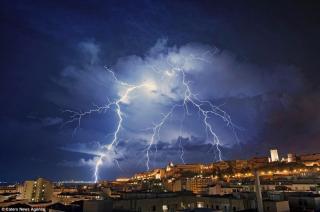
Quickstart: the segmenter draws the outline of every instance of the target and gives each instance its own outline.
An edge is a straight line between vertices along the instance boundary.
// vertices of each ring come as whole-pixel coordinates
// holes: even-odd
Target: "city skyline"
[[[135,174],[130,177],[124,177],[113,180],[106,180],[102,179],[97,182],[75,181],[61,181],[53,182],[47,179],[41,178],[0,185],[0,210],[13,210],[17,208],[24,208],[19,210],[37,209],[44,211],[54,209],[67,212],[77,211],[92,212],[121,210],[130,211],[157,211],[161,212],[174,211],[190,211],[200,208],[210,211],[222,210],[226,212],[231,211],[242,211],[248,209],[255,211],[302,211],[308,209],[319,210],[319,205],[312,203],[320,199],[320,180],[319,176],[320,170],[320,153],[298,155],[290,153],[280,159],[277,149],[270,149],[269,155],[245,160],[223,161],[205,164],[174,164],[170,162],[164,167]]]
[[[3,36],[1,48],[1,78],[0,87],[1,103],[0,132],[1,136],[0,165],[4,171],[0,176],[0,181],[12,182],[43,177],[54,181],[71,179],[93,181],[104,179],[114,179],[165,166],[170,160],[176,164],[208,163],[264,156],[269,149],[276,148],[269,160],[279,162],[281,153],[303,154],[320,152],[320,134],[319,130],[320,116],[319,61],[317,57],[319,46],[320,29],[317,23],[319,16],[317,12],[318,5],[284,2],[230,2],[192,1],[188,2],[174,1],[140,1],[136,3],[112,1],[104,2],[37,2],[19,1],[15,3],[2,1],[1,8]]]
[[[98,181],[92,180],[81,180],[80,178],[70,179],[59,179],[54,181],[54,183],[61,184],[84,184],[88,183],[93,184],[99,184],[106,181],[115,182],[126,182],[130,179],[132,180],[139,179],[137,180],[148,179],[157,179],[156,175],[159,170],[166,170],[170,167],[181,166],[191,167],[195,166],[200,167],[211,167],[210,170],[216,166],[218,167],[223,166],[222,170],[227,169],[226,164],[229,164],[238,163],[242,164],[243,163],[246,165],[241,165],[241,169],[238,169],[239,173],[245,170],[251,174],[246,177],[252,177],[254,172],[258,170],[260,174],[265,175],[270,174],[270,170],[266,170],[270,164],[273,170],[271,174],[276,174],[275,169],[281,174],[282,172],[287,175],[294,174],[292,167],[299,166],[304,167],[302,171],[305,171],[305,168],[314,168],[318,171],[320,171],[320,153],[316,152],[303,154],[297,154],[288,152],[286,153],[278,153],[278,149],[269,149],[269,154],[262,155],[256,156],[249,158],[237,158],[233,160],[217,161],[210,162],[204,163],[200,162],[186,163],[174,163],[171,161],[167,161],[164,166],[159,167],[155,167],[152,169],[147,170],[133,173],[132,175],[120,175],[113,179],[98,179]],[[36,176],[35,178],[25,179],[21,181],[0,182],[3,185],[18,184],[26,180],[33,180],[37,178],[43,179],[42,176]],[[249,161],[251,161],[250,169],[248,170],[244,167],[248,166]],[[292,172],[288,172],[289,166]],[[231,173],[236,174],[232,170],[229,174]],[[50,178],[45,178],[48,180],[53,180]],[[298,170],[302,168],[294,168]],[[140,175],[144,177],[136,177]],[[210,174],[213,175],[213,172]]]

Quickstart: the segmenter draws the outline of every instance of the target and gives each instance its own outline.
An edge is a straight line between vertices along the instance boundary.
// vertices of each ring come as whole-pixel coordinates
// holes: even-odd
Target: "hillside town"
[[[157,211],[161,212],[176,211],[196,211],[200,210],[211,211],[258,211],[259,207],[263,207],[263,211],[320,211],[320,153],[297,155],[290,153],[285,157],[279,157],[278,149],[270,149],[270,156],[256,157],[246,160],[221,161],[207,164],[175,164],[170,161],[166,167],[154,169],[146,172],[138,173],[131,177],[122,177],[113,181],[103,180],[96,183],[76,181],[54,182],[41,178],[14,184],[3,184],[0,188],[0,208],[5,211],[16,208],[26,208],[26,211],[36,210],[41,211],[118,211]]]

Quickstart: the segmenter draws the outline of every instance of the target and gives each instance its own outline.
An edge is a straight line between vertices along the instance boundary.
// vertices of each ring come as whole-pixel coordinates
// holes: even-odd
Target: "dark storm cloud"
[[[301,96],[297,96],[292,98],[287,108],[285,109],[272,111],[269,118],[266,121],[265,129],[262,134],[264,145],[273,146],[278,146],[284,153],[289,152],[294,152],[298,149],[305,153],[314,151],[319,148],[320,134],[319,128],[320,124],[320,92],[314,92]],[[272,136],[270,135],[275,134]]]
[[[157,89],[155,93],[148,97],[145,93],[137,93],[124,109],[126,116],[124,127],[138,126],[142,129],[150,127],[150,123],[156,122],[155,115],[165,113],[168,107],[182,100],[184,94],[178,92],[182,84],[171,77],[161,82],[164,73],[157,78],[157,74],[152,67],[158,67],[164,71],[168,68],[167,61],[172,59],[179,61],[192,55],[197,58],[209,50],[214,52],[203,56],[203,60],[190,59],[181,63],[186,71],[188,79],[192,82],[191,89],[203,99],[212,100],[222,103],[232,98],[241,100],[236,104],[229,104],[230,114],[236,114],[236,107],[250,102],[252,98],[259,97],[256,105],[241,110],[249,118],[234,119],[236,123],[248,123],[248,119],[263,120],[268,113],[265,108],[271,107],[276,104],[282,105],[281,98],[273,94],[284,93],[295,93],[303,88],[303,80],[300,73],[296,67],[288,65],[277,65],[268,68],[236,60],[235,56],[218,50],[213,50],[206,45],[198,44],[187,44],[180,47],[168,47],[164,40],[159,40],[149,51],[141,56],[134,55],[120,58],[114,66],[114,71],[119,75],[120,79],[133,84],[137,84],[150,79],[156,83]],[[88,65],[83,61],[76,66],[67,66],[62,72],[60,78],[54,81],[60,86],[66,88],[68,96],[63,93],[53,95],[49,94],[49,98],[57,105],[71,105],[77,110],[91,107],[91,103],[102,104],[118,95],[122,88],[115,82],[109,72],[104,68],[102,62]],[[101,61],[97,52],[102,50],[95,42],[86,42],[86,48],[81,49],[81,53],[85,52],[89,60]],[[163,136],[168,143],[179,136],[180,121],[171,121]],[[227,142],[222,138],[222,142],[229,145],[235,142],[230,136],[230,132],[220,128],[221,134],[227,138]],[[245,126],[244,129],[252,131],[244,136],[246,142],[248,136],[255,135],[260,129],[256,127],[249,127]],[[199,134],[193,125],[184,129],[190,137],[193,133]],[[262,107],[262,112],[256,111],[255,117],[251,114],[255,107]],[[130,137],[136,138],[147,132],[141,132],[136,135],[131,133]],[[111,126],[116,124],[116,120],[106,120]],[[189,122],[194,123],[198,117],[190,117]],[[216,122],[216,125],[224,125],[224,123]],[[144,139],[148,140],[148,135],[144,135]],[[145,101],[139,101],[142,96]],[[172,118],[180,120],[179,116]],[[149,115],[145,117],[145,110]],[[145,108],[141,112],[140,108]],[[79,46],[83,45],[82,41]]]

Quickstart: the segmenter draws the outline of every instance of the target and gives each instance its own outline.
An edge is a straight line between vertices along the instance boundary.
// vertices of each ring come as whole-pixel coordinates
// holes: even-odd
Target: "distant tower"
[[[166,171],[170,171],[174,166],[174,165],[171,161],[166,167]]]
[[[280,161],[279,160],[278,150],[276,149],[270,149],[271,161],[272,162]]]

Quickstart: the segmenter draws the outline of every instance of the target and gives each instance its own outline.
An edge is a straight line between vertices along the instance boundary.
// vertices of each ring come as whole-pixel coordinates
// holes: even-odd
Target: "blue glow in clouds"
[[[112,101],[108,100],[106,104],[101,106],[97,106],[85,112],[70,110],[64,111],[70,114],[70,119],[66,123],[78,122],[76,129],[80,127],[82,118],[90,114],[104,112],[110,110],[115,112],[117,119],[115,130],[112,134],[112,140],[101,147],[99,155],[96,159],[94,173],[95,183],[99,178],[99,168],[106,161],[114,161],[118,166],[117,154],[117,145],[119,141],[120,130],[124,129],[123,125],[125,112],[123,108],[131,106],[136,99],[143,98],[150,98],[153,102],[165,101],[165,104],[169,106],[166,112],[159,111],[162,117],[158,121],[151,123],[148,129],[152,131],[151,137],[147,143],[145,152],[146,160],[146,169],[150,169],[150,160],[151,149],[154,145],[157,151],[157,143],[160,139],[161,135],[161,130],[167,122],[170,117],[178,110],[183,110],[183,119],[193,113],[197,113],[200,121],[204,128],[206,140],[216,149],[218,161],[222,161],[223,157],[221,149],[221,143],[218,137],[211,122],[212,117],[217,117],[221,119],[235,132],[235,126],[232,122],[231,117],[223,110],[219,106],[215,105],[210,101],[200,99],[199,93],[193,91],[191,87],[192,81],[188,79],[189,72],[196,72],[205,64],[210,63],[212,57],[215,53],[216,49],[208,49],[204,51],[197,49],[186,49],[180,52],[174,51],[167,54],[159,54],[158,58],[153,58],[145,63],[140,69],[147,72],[139,72],[143,75],[134,77],[139,83],[132,83],[120,80],[112,69],[106,68],[112,78],[118,89],[118,98]],[[184,163],[183,156],[184,152],[183,145],[180,140],[181,153],[180,157]],[[145,110],[142,105],[140,110]]]

